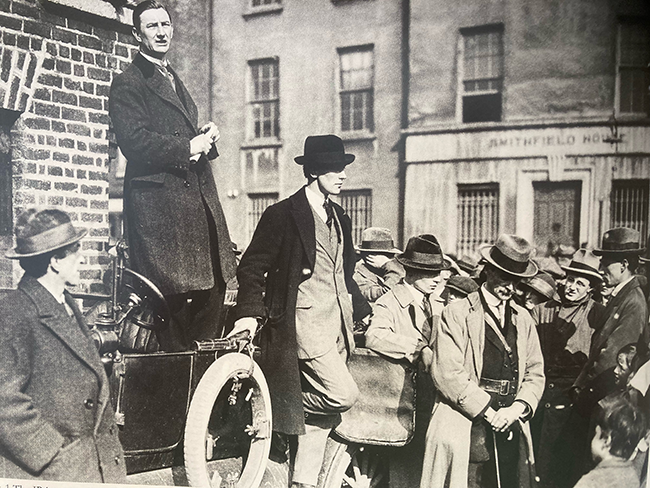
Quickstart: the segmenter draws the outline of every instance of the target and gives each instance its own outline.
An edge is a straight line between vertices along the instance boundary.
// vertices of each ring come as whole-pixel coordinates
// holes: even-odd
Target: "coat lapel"
[[[483,362],[483,355],[485,336],[485,325],[484,312],[481,305],[478,292],[474,292],[467,296],[470,303],[470,309],[466,320],[467,322],[469,341],[473,356],[475,369],[475,373],[477,378],[481,377]]]
[[[169,80],[150,62],[138,54],[132,63],[139,68],[144,76],[145,82],[150,90],[158,96],[179,110],[184,116],[194,131],[196,131],[196,117],[194,120],[183,105],[179,97],[174,90]],[[186,91],[182,83],[178,83],[182,90],[185,90],[184,95]]]
[[[622,288],[616,296],[611,299],[606,308],[603,317],[604,322],[601,327],[598,328],[593,337],[591,347],[591,351],[592,355],[603,346],[613,331],[618,321],[620,315],[619,310],[626,300],[631,290],[639,286],[638,281],[635,277]]]
[[[291,214],[297,227],[298,233],[303,245],[304,250],[312,270],[315,265],[316,247],[315,224],[312,212],[303,187],[303,188],[290,197],[291,203]]]

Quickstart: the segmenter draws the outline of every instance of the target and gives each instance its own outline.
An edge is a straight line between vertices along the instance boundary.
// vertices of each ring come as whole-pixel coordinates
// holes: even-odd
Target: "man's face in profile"
[[[140,44],[140,48],[144,53],[159,59],[163,58],[168,51],[170,47],[173,36],[173,27],[168,13],[163,8],[145,10],[141,15],[139,30],[135,25],[133,29],[133,35]]]

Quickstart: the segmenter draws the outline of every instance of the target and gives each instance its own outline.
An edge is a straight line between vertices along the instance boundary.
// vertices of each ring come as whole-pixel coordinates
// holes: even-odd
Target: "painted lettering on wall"
[[[597,131],[592,133],[572,134],[531,135],[529,136],[515,136],[503,135],[487,139],[487,149],[510,148],[535,148],[558,147],[569,147],[579,145],[594,145],[603,144],[610,145],[605,140],[609,134]]]

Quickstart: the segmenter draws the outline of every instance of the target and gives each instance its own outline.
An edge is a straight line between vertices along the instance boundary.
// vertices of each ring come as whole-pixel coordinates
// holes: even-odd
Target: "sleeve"
[[[277,207],[273,206],[266,209],[262,216],[254,233],[252,240],[242,258],[238,267],[237,276],[239,287],[235,315],[237,319],[244,317],[256,317],[267,318],[267,312],[265,302],[266,283],[270,272],[277,262],[280,252],[287,219],[283,217]]]
[[[173,135],[160,134],[152,130],[150,116],[143,94],[144,87],[139,85],[133,80],[127,80],[123,75],[115,78],[110,92],[109,103],[109,111],[118,144],[128,161],[141,161],[162,171],[166,169],[188,169],[190,164],[190,139]]]
[[[441,318],[437,340],[433,347],[433,356],[431,373],[436,389],[469,418],[474,418],[484,412],[490,402],[491,396],[479,387],[464,366],[465,352],[469,346],[469,340],[465,318],[461,312],[468,311],[459,306],[454,308],[453,304],[444,309]],[[463,302],[457,302],[460,306]]]
[[[521,387],[515,399],[524,403],[530,407],[534,414],[544,389],[545,380],[543,358],[538,335],[537,330],[531,319],[528,319],[528,330],[526,357],[525,369]]]
[[[390,289],[379,282],[376,282],[364,276],[359,271],[355,271],[353,278],[358,287],[361,294],[370,302],[374,302],[387,292]]]
[[[14,312],[15,307],[8,307],[6,299],[4,303],[0,302],[0,336],[4,339],[0,340],[0,451],[10,453],[10,457],[18,464],[28,471],[38,473],[49,464],[59,451],[65,439],[42,415],[34,405],[30,396],[25,392],[30,381],[33,353],[30,320],[22,313]]]
[[[384,277],[384,286],[391,289],[403,279],[405,275],[405,271],[403,266],[399,262],[393,258],[384,265],[385,272]]]
[[[425,343],[413,337],[397,333],[399,327],[397,323],[400,319],[391,312],[389,304],[395,302],[380,300],[375,305],[369,328],[366,332],[366,347],[376,352],[395,359],[402,359],[404,358],[413,363],[417,360],[420,352]]]

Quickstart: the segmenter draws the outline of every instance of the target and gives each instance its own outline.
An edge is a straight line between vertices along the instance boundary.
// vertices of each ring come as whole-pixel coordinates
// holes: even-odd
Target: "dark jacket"
[[[123,453],[115,423],[108,382],[103,366],[80,313],[70,296],[65,297],[77,317],[70,317],[63,306],[34,278],[26,276],[21,281],[17,290],[7,291],[0,295],[0,477],[74,481],[123,483],[126,475]]]
[[[116,76],[111,87],[109,109],[118,144],[128,161],[125,175],[124,190],[125,227],[133,267],[153,281],[165,295],[212,288],[214,281],[210,244],[209,219],[214,221],[221,275],[226,282],[235,275],[236,265],[224,214],[219,200],[210,162],[203,156],[197,164],[190,164],[190,140],[197,135],[197,109],[188,91],[177,76],[176,95],[170,81],[151,63],[138,54],[131,65],[121,74]]]
[[[616,366],[618,351],[629,343],[639,344],[644,348],[648,346],[648,312],[644,296],[637,278],[633,277],[619,292],[616,296],[611,298],[607,305],[600,323],[596,324],[596,330],[592,336],[589,359],[574,385],[582,389],[598,382],[602,374]]]
[[[237,274],[239,286],[236,318],[247,317],[260,317],[266,322],[260,335],[261,365],[269,385],[272,401],[274,430],[290,434],[304,433],[304,419],[296,339],[295,312],[298,286],[312,274],[316,257],[316,242],[314,217],[303,188],[290,197],[268,208],[262,216],[247,250],[242,257]],[[360,293],[358,287],[352,278],[355,262],[355,254],[351,234],[351,221],[339,205],[333,204],[342,228],[344,249],[343,254],[346,283],[352,297],[355,321],[370,313],[370,307]]]

